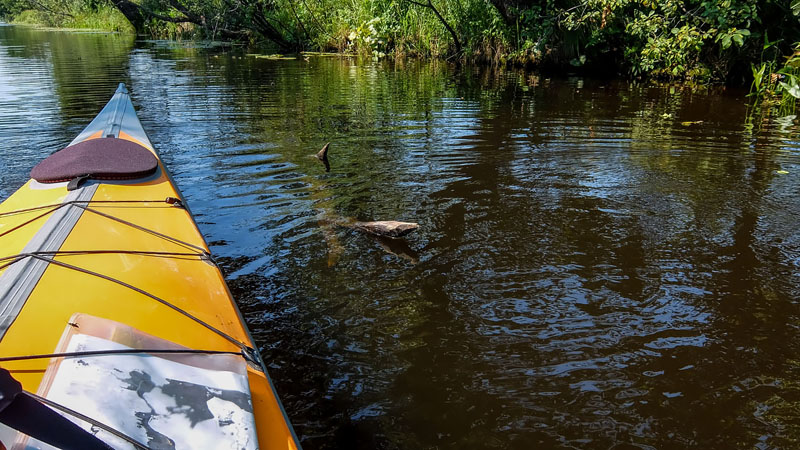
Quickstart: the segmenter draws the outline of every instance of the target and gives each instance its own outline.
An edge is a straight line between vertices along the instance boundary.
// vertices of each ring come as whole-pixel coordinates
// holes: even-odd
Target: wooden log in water
[[[376,235],[395,238],[402,237],[414,231],[419,228],[419,224],[415,223],[393,221],[374,221],[370,222],[356,222],[351,225],[355,229]]]

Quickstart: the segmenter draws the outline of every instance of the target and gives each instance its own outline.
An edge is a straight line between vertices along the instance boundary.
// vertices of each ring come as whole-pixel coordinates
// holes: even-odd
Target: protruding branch
[[[316,155],[317,158],[324,164],[326,168],[326,172],[330,172],[330,166],[328,158],[328,151],[330,143],[331,142],[327,142],[323,147]]]
[[[438,19],[443,25],[451,35],[455,45],[457,54],[462,54],[462,47],[459,39],[455,31],[443,17],[435,6],[432,2],[432,0],[429,0],[425,3],[419,2],[415,0],[406,0],[406,1],[415,5],[427,8],[432,10]]]

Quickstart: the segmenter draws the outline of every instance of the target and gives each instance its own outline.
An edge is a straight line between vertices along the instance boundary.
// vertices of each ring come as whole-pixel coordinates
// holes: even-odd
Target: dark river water
[[[120,81],[128,85],[143,124],[184,193],[257,340],[295,429],[307,449],[794,448],[800,447],[800,140],[795,119],[748,120],[746,92],[565,78],[416,61],[378,62],[332,57],[273,60],[249,56],[244,50],[204,44],[138,40],[130,36],[66,33],[0,26],[0,197],[5,198],[27,180],[30,169],[43,157],[67,144],[105,104]],[[418,221],[420,229],[403,241],[381,241],[335,224],[345,219]],[[330,141],[330,173],[312,155]]]

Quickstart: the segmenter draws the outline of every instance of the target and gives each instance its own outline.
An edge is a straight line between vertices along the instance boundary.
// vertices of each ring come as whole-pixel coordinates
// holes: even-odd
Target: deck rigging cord
[[[163,200],[76,200],[62,203],[22,209],[0,213],[0,217],[46,210],[26,221],[0,233],[2,237],[70,205],[143,232],[148,233],[158,238],[186,248],[187,252],[179,252],[128,250],[119,249],[38,251],[0,257],[0,271],[26,258],[34,258],[64,268],[106,280],[136,292],[165,306],[194,321],[238,347],[240,351],[185,349],[126,349],[71,352],[0,357],[0,362],[7,362],[56,358],[87,357],[98,357],[110,355],[155,354],[180,354],[231,355],[240,356],[251,365],[263,371],[263,363],[255,349],[171,302],[149,292],[113,277],[55,259],[59,256],[73,256],[103,254],[126,254],[167,258],[178,258],[197,259],[219,266],[210,253],[204,248],[97,210],[88,205],[145,204],[165,203],[173,207],[184,208],[183,201],[174,197],[168,197]],[[26,391],[25,394],[54,409],[82,420],[127,442],[137,449],[150,450],[147,446],[119,431],[94,419],[53,401]]]
[[[45,262],[110,281],[150,298],[172,309],[212,331],[240,348],[245,359],[260,366],[259,359],[255,354],[255,349],[224,332],[165,299],[116,278],[68,263],[54,259],[57,256],[71,254],[69,255],[109,253],[144,254],[155,256],[195,256],[216,263],[208,251],[201,247],[100,211],[89,207],[84,204],[97,203],[157,203],[152,201],[142,200],[116,201],[72,201],[57,205],[40,215],[0,234],[1,237],[34,221],[57,210],[65,205],[72,205],[105,218],[153,235],[164,240],[183,246],[195,251],[197,253],[168,252],[114,251],[110,250],[90,251],[65,251],[21,253],[0,258],[0,262],[6,262],[0,266],[0,270],[28,257],[38,259]],[[159,202],[182,207],[182,201],[173,197],[169,197]],[[24,210],[16,210],[4,214],[18,213]],[[38,208],[29,208],[25,211],[34,211]]]
[[[152,200],[74,200],[66,202],[43,205],[28,208],[24,208],[0,213],[0,217],[9,216],[29,212],[45,209],[57,209],[66,205],[78,203],[87,204],[131,204],[162,203],[166,203],[172,206],[184,207],[181,200],[174,197],[168,197],[164,199]]]
[[[0,357],[0,362],[22,361],[42,359],[61,358],[70,358],[92,356],[123,355],[140,354],[198,354],[213,355],[222,354],[244,356],[239,352],[216,350],[178,349],[137,349],[120,349],[98,350],[44,354],[26,355],[7,357]]]
[[[29,254],[22,254],[23,258],[27,256],[47,262],[51,264],[103,279],[112,282],[141,294],[158,302],[170,308],[210,330],[240,348],[248,361],[259,364],[259,359],[255,356],[255,349],[242,342],[185,310],[170,302],[144,290],[125,282],[107,275],[60,261],[33,253]]]
[[[56,251],[39,251],[0,257],[0,270],[4,269],[20,260],[32,255],[51,256],[73,256],[88,255],[111,254],[121,254],[146,256],[181,259],[198,259],[211,262],[204,254],[189,252],[171,252],[149,251],[142,251],[115,249],[109,249],[105,250],[82,250],[64,251],[60,250]]]
[[[0,213],[0,217],[8,216],[47,209],[44,213],[38,215],[1,233],[0,238],[26,226],[35,221],[51,214],[58,210],[67,206],[73,205],[77,206],[83,204],[133,204],[138,203],[142,204],[149,203],[165,203],[174,207],[184,208],[182,200],[172,197],[168,197],[163,200],[74,200],[56,204],[51,204],[28,208],[19,209]]]
[[[156,231],[136,224],[126,220],[99,211],[80,204],[76,202],[75,206],[85,211],[93,213],[105,218],[109,219],[138,230],[152,234],[163,239],[198,251],[204,254],[208,254],[208,251],[201,247],[181,240]]]

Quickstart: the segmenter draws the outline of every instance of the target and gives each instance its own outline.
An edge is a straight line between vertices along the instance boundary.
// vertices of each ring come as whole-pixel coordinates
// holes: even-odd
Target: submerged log
[[[336,265],[341,256],[344,252],[344,248],[339,239],[336,233],[335,224],[326,219],[320,214],[318,221],[324,239],[328,249],[328,259],[327,263],[328,267],[332,267]]]
[[[371,238],[376,241],[385,252],[409,261],[413,264],[417,264],[419,261],[419,253],[409,246],[408,242],[403,239],[399,239],[381,236],[374,236]]]
[[[351,225],[355,229],[376,235],[394,238],[402,237],[414,231],[420,227],[417,223],[413,223],[394,221],[374,221],[370,222],[356,222]]]

